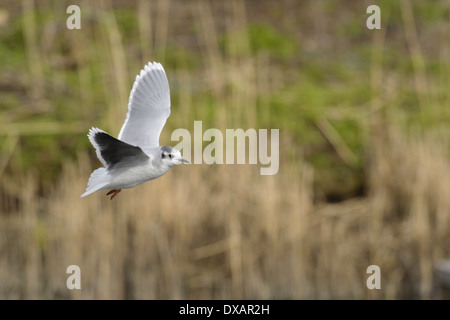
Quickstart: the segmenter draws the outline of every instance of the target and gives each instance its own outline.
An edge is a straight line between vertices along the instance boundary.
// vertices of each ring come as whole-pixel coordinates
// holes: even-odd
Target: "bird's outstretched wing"
[[[96,128],[91,128],[88,135],[90,141],[96,150],[97,156],[106,168],[108,170],[112,170],[116,168],[129,167],[135,166],[148,161],[149,157],[144,153],[140,147],[129,144],[117,139],[100,129]]]
[[[119,133],[118,139],[128,143],[142,148],[159,146],[159,136],[170,114],[170,94],[169,85],[165,71],[160,63],[153,62],[149,62],[136,78],[130,94],[127,117]]]

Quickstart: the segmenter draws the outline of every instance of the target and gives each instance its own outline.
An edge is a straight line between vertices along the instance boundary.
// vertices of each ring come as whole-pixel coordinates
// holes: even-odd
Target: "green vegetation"
[[[44,126],[46,122],[81,122],[87,124],[69,137],[62,134],[38,135],[33,138],[19,135],[20,156],[14,155],[11,165],[20,164],[15,170],[28,170],[33,166],[46,179],[55,179],[66,156],[75,159],[79,147],[90,148],[84,135],[90,123],[110,122],[106,126],[117,131],[126,110],[126,101],[134,76],[146,60],[163,60],[171,82],[174,110],[182,110],[193,119],[201,119],[211,126],[219,126],[216,120],[222,114],[218,109],[228,106],[227,94],[240,90],[245,94],[256,95],[256,126],[282,128],[282,136],[290,136],[304,148],[313,150],[308,158],[317,170],[333,171],[337,166],[361,176],[361,168],[368,131],[369,105],[373,95],[370,81],[373,50],[380,50],[381,60],[377,66],[390,80],[391,96],[384,97],[390,87],[377,89],[383,100],[380,107],[388,109],[402,128],[425,126],[425,130],[450,121],[450,113],[442,106],[449,101],[448,80],[450,61],[443,57],[446,35],[439,31],[440,22],[450,11],[444,3],[414,2],[418,31],[429,33],[439,38],[433,41],[434,50],[421,50],[422,62],[408,52],[409,41],[403,38],[401,4],[383,3],[383,32],[387,33],[382,47],[372,47],[370,42],[374,33],[364,28],[365,16],[359,6],[349,10],[349,17],[341,18],[343,14],[330,2],[325,4],[327,24],[326,34],[307,34],[312,26],[300,19],[308,14],[307,7],[297,7],[298,19],[287,24],[290,29],[280,24],[282,9],[267,13],[262,23],[259,16],[251,14],[243,27],[215,30],[220,45],[215,52],[213,38],[205,39],[206,33],[187,16],[184,30],[172,30],[170,23],[160,30],[154,25],[148,43],[155,43],[149,55],[143,56],[137,5],[106,9],[99,7],[83,8],[82,31],[64,29],[64,17],[55,10],[61,6],[41,6],[22,14],[20,8],[2,8],[8,13],[6,22],[0,33],[1,61],[0,72],[8,86],[2,90],[0,119],[7,123],[31,122]],[[225,65],[229,63],[238,67],[248,67],[249,59],[263,60],[265,64],[249,68],[270,68],[264,71],[253,70],[258,78],[262,72],[266,78],[257,93],[248,88],[232,88],[233,80]],[[356,158],[353,165],[338,160],[332,149],[324,152],[329,142],[316,126],[323,119],[327,119]],[[208,55],[223,66],[214,66],[221,78],[214,89],[202,73],[208,68]],[[245,117],[228,125],[246,128],[249,124]],[[415,81],[429,84],[420,93],[415,88]],[[169,128],[176,128],[180,123],[178,119],[170,119]],[[329,181],[322,181],[323,186],[332,184],[335,177],[331,174]],[[183,107],[185,97],[191,99],[188,108]],[[180,72],[189,76],[182,79],[177,77]],[[178,43],[177,38],[184,40],[185,45]],[[317,45],[304,45],[313,40]],[[222,106],[216,100],[224,98]],[[165,42],[160,40],[167,31]],[[238,104],[237,109],[248,107]]]

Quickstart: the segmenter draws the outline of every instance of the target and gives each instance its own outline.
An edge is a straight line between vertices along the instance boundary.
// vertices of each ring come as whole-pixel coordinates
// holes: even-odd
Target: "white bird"
[[[122,189],[134,187],[147,181],[155,179],[168,172],[171,167],[183,163],[189,163],[189,161],[182,158],[180,151],[170,146],[159,146],[159,136],[170,114],[170,94],[169,85],[165,71],[160,63],[149,62],[137,76],[130,94],[127,116],[117,139],[104,131],[94,127],[90,129],[88,136],[96,151],[97,156],[104,166],[93,171],[89,179],[86,191],[80,196],[83,197],[99,190],[111,189],[107,194],[113,199]]]

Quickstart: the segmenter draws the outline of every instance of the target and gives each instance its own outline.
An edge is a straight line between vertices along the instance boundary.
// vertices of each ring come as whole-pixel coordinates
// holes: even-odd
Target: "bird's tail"
[[[109,182],[109,180],[106,172],[106,168],[102,167],[101,167],[92,172],[91,176],[90,176],[86,190],[81,196],[82,197],[86,196],[105,187]]]

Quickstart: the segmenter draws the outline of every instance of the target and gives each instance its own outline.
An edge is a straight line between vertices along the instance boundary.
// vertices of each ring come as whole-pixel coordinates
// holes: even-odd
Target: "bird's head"
[[[172,147],[168,146],[162,146],[160,147],[161,155],[161,161],[166,164],[170,167],[181,164],[182,163],[190,163],[189,161],[183,158],[182,157],[180,151]]]

